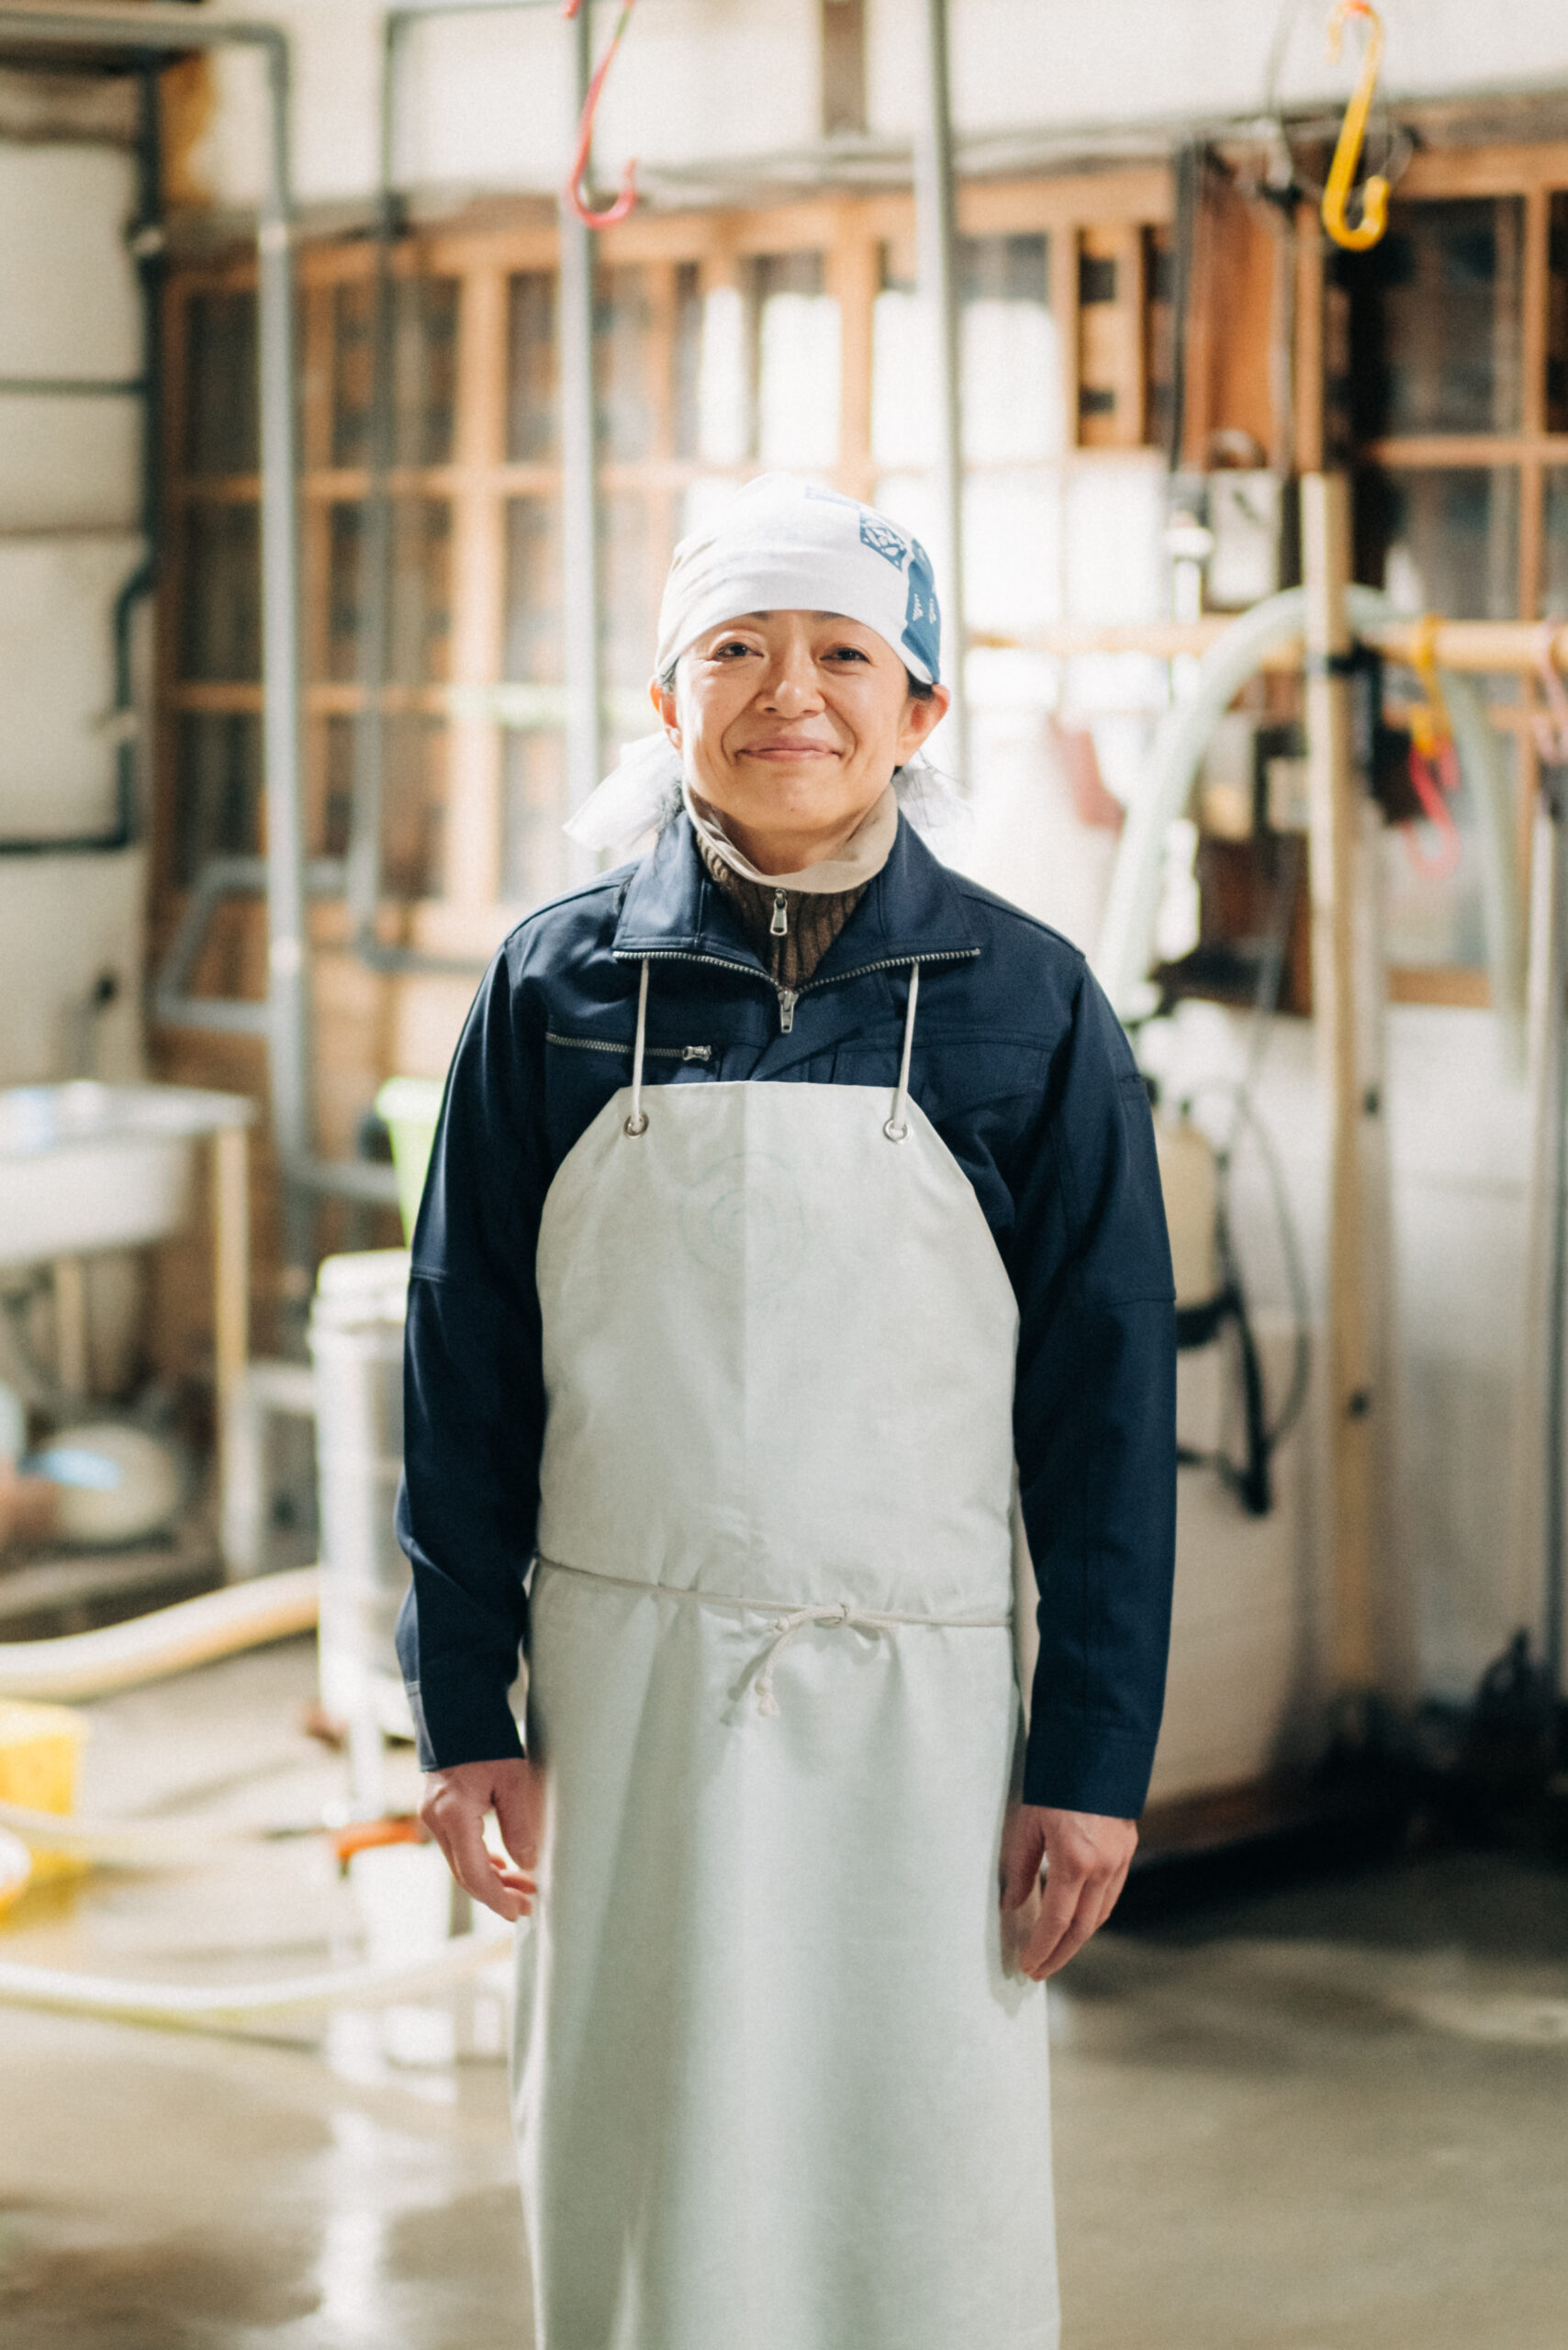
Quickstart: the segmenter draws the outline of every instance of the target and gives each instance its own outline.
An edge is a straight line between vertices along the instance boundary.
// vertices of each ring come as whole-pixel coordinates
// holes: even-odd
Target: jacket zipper
[[[645,956],[612,949],[615,960],[626,961],[676,960],[723,968],[749,979],[757,979],[773,989],[779,1005],[780,1034],[791,1033],[796,1008],[804,994],[880,970],[907,968],[915,964],[923,965],[976,959],[981,950],[978,947],[957,950],[939,950],[927,954],[885,957],[821,979],[812,979],[797,990],[781,987],[766,974],[724,957],[706,956],[675,949],[653,950]]]
[[[633,1043],[570,1036],[555,1032],[546,1032],[545,1043],[561,1047],[628,1056],[635,1049]],[[676,1059],[686,1063],[709,1062],[712,1059],[713,1048],[706,1045],[689,1045],[684,1047],[644,1046],[644,1059]]]

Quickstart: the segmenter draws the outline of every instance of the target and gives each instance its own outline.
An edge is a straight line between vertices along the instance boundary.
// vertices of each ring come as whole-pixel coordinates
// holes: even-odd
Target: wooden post
[[[1374,1382],[1374,1319],[1366,1241],[1369,1214],[1363,1128],[1382,1114],[1381,1090],[1366,1077],[1357,989],[1357,872],[1361,795],[1351,753],[1347,658],[1352,645],[1344,609],[1350,567],[1350,499],[1346,477],[1314,473],[1301,482],[1303,556],[1306,601],[1306,705],[1309,771],[1314,1006],[1327,1084],[1330,1151],[1330,1218],[1327,1315],[1327,1394],[1334,1571],[1333,1673],[1348,1730],[1364,1729],[1366,1707],[1377,1683],[1374,1591],[1377,1415],[1383,1400]]]
[[[232,1404],[246,1371],[249,1354],[249,1233],[248,1131],[242,1125],[220,1127],[213,1136],[211,1163],[214,1272],[215,1407],[220,1512],[229,1473],[228,1451]]]
[[[52,1267],[56,1376],[64,1394],[74,1402],[87,1395],[89,1382],[88,1328],[84,1263],[80,1255],[58,1258]]]

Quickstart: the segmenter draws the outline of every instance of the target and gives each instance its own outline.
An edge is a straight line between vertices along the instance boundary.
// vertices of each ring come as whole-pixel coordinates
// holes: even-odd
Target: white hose
[[[215,1848],[293,1835],[323,1832],[320,1819],[285,1823],[255,1823],[195,1815],[151,1819],[97,1818],[51,1813],[0,1801],[0,1832],[33,1850],[62,1853],[94,1863],[151,1869],[189,1867]]]
[[[255,1646],[287,1638],[314,1628],[319,1613],[319,1570],[309,1566],[238,1583],[117,1625],[57,1639],[0,1644],[0,1697],[69,1701],[100,1695],[166,1676]]]
[[[1196,693],[1163,718],[1121,840],[1094,962],[1097,974],[1121,1017],[1137,1015],[1150,961],[1167,831],[1185,810],[1215,722],[1274,647],[1302,635],[1305,621],[1305,590],[1294,587],[1266,599],[1241,615],[1210,648],[1199,663]],[[1472,681],[1446,669],[1439,674],[1453,722],[1456,745],[1476,811],[1476,837],[1493,1006],[1502,1025],[1506,1055],[1522,1071],[1525,987],[1523,930],[1512,791],[1483,699]],[[1353,631],[1368,632],[1398,617],[1383,593],[1353,585],[1346,589],[1346,615]]]
[[[506,1955],[506,1940],[489,1932],[471,1932],[453,1939],[433,1953],[410,1961],[381,1961],[324,1971],[310,1975],[248,1985],[198,1986],[146,1983],[0,1962],[0,2001],[54,2011],[192,2030],[228,2031],[250,2019],[319,2008],[376,2005],[413,1998],[452,1986],[485,1964]]]

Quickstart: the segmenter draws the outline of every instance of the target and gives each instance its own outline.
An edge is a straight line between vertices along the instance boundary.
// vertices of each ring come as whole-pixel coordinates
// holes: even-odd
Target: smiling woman
[[[412,1253],[401,1534],[414,1570],[398,1638],[428,1777],[421,1815],[471,1894],[531,1929],[519,1943],[518,2115],[540,2350],[779,2350],[852,2342],[857,2350],[1056,2350],[1047,2043],[1042,1986],[1110,1913],[1129,1865],[1160,1711],[1174,1539],[1174,1335],[1170,1274],[1147,1097],[1123,1035],[1075,948],[938,863],[902,818],[893,782],[946,709],[932,570],[917,540],[856,501],[778,476],[752,486],[678,549],[662,605],[653,693],[664,732],[607,791],[620,819],[649,781],[662,822],[653,848],[521,923],[482,988],[453,1068]],[[1043,1596],[1035,1712],[1024,1740],[1012,1630],[1014,1467]],[[505,1697],[524,1639],[530,1658],[526,1758]],[[510,1861],[491,1859],[482,1828],[493,1808]]]

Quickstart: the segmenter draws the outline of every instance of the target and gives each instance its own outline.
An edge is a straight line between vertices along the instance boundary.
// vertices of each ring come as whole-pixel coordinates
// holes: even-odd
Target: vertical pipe
[[[309,983],[306,926],[301,759],[294,287],[289,191],[289,62],[286,44],[279,39],[266,46],[271,139],[269,185],[258,228],[258,350],[261,477],[264,788],[268,941],[268,1024],[273,1124],[284,1175],[284,1298],[296,1310],[308,1297],[312,1271],[313,1215],[302,1176],[311,1158]]]
[[[594,235],[562,201],[559,212],[560,257],[558,321],[565,668],[567,695],[566,769],[568,808],[578,809],[595,788],[600,777],[599,572],[596,419],[593,372],[593,290]],[[590,8],[585,4],[570,25],[574,46],[576,108],[580,117],[592,73]],[[586,856],[574,846],[574,860]]]
[[[384,24],[371,327],[371,390],[366,455],[368,469],[359,565],[360,616],[358,666],[364,703],[355,722],[351,831],[346,860],[345,896],[356,935],[374,941],[381,890],[383,797],[386,738],[385,688],[388,678],[393,530],[389,475],[396,454],[396,321],[391,262],[397,223],[394,176],[397,68],[404,20],[394,11]]]
[[[963,468],[959,310],[946,0],[925,0],[926,63],[924,117],[915,143],[914,172],[919,279],[933,330],[938,393],[936,472],[939,512],[946,539],[946,626],[952,704],[949,721],[959,782],[967,790],[969,780],[969,722],[965,675],[966,630],[963,566]]]
[[[1366,1237],[1369,1204],[1362,1121],[1379,1114],[1380,1096],[1363,1081],[1358,1017],[1356,901],[1361,810],[1350,741],[1348,668],[1351,642],[1345,607],[1351,556],[1349,487],[1344,476],[1305,476],[1301,487],[1305,586],[1314,1008],[1325,1058],[1330,1144],[1330,1219],[1327,1309],[1330,1471],[1334,1561],[1333,1664],[1345,1733],[1355,1741],[1364,1737],[1376,1675],[1374,1613],[1375,1409],[1383,1400],[1375,1389]]]

